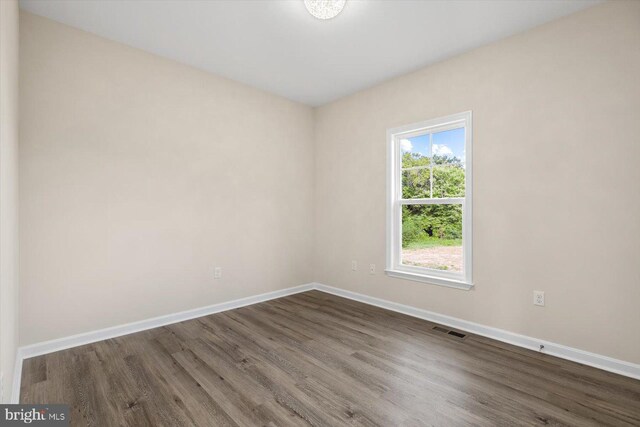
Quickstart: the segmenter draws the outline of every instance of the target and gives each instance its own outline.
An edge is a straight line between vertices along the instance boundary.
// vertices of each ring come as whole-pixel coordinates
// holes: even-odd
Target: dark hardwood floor
[[[29,359],[24,362],[21,395],[22,403],[70,403],[72,425],[186,426],[377,425],[381,426],[536,425],[615,426],[640,425],[640,381],[638,381],[473,335],[461,338],[433,329],[436,324],[316,291],[305,293]]]

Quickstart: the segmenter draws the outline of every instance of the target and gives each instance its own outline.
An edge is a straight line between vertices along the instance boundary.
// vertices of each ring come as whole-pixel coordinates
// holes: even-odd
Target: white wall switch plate
[[[357,261],[353,260],[355,261],[352,261],[351,266],[352,271],[357,271]]]
[[[545,300],[544,291],[534,291],[534,297],[533,304],[536,305],[541,306],[545,306]]]
[[[370,264],[370,274],[375,274],[376,272],[376,268],[375,264]]]
[[[220,279],[222,276],[222,271],[221,267],[215,267],[214,270],[214,279]]]

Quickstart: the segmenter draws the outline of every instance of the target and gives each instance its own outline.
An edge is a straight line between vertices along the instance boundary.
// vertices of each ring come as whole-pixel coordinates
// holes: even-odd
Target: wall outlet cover
[[[544,306],[545,304],[545,298],[544,291],[534,291],[533,304],[539,306]]]

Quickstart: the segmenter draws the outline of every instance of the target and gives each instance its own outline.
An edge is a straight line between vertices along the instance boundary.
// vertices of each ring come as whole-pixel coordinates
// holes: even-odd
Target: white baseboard
[[[21,348],[17,348],[16,357],[14,367],[14,373],[12,385],[12,389],[10,399],[10,404],[18,404],[19,400],[21,384],[22,369],[23,363],[24,358],[22,353]]]
[[[18,403],[19,398],[23,360],[33,357],[125,335],[213,314],[254,304],[314,289],[315,284],[311,283],[239,299],[231,301],[156,317],[144,320],[52,340],[21,347],[17,350],[11,399],[11,403]]]
[[[425,310],[318,283],[307,284],[199,308],[166,315],[131,323],[34,344],[18,348],[16,358],[11,399],[11,403],[18,403],[20,390],[23,360],[29,358],[70,348],[188,320],[311,290],[317,290],[426,320],[532,350],[538,351],[540,345],[544,345],[544,353],[640,380],[640,365],[534,338]]]
[[[543,353],[597,368],[636,379],[640,379],[640,365],[566,346],[488,326],[402,304],[397,303],[318,283],[314,283],[314,288],[321,291],[386,309],[451,327],[524,348],[539,351],[540,345],[544,346]]]

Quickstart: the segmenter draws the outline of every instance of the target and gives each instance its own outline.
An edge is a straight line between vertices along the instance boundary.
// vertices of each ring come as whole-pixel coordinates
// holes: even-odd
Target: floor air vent
[[[466,337],[466,334],[461,333],[459,332],[453,331],[449,331],[448,334],[456,337],[461,338],[461,339]]]
[[[463,339],[466,337],[466,334],[455,331],[449,330],[445,328],[438,326],[434,326],[432,329],[436,331],[444,333],[458,338]]]

